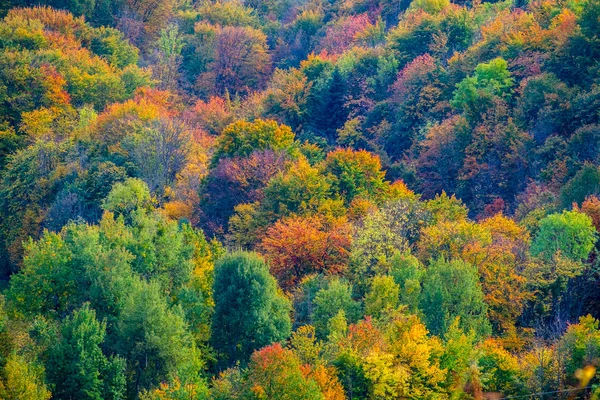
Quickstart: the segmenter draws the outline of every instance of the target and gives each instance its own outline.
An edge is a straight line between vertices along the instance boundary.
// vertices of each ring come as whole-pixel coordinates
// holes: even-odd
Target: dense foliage
[[[600,398],[600,109],[600,0],[482,1],[417,0],[62,0],[40,1],[0,0],[0,399],[12,400],[373,399]]]

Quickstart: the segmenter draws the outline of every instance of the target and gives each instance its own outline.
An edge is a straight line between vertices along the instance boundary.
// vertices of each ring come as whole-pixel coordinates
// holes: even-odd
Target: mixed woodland
[[[598,399],[600,391],[600,0],[46,0],[0,0],[0,400],[143,400],[544,399]]]

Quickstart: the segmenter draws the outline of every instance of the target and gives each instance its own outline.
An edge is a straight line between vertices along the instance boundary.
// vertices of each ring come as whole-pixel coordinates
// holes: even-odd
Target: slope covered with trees
[[[416,0],[200,0],[95,0],[0,1],[0,400],[371,399],[599,398],[600,394],[600,70],[600,4],[599,0],[482,1]]]

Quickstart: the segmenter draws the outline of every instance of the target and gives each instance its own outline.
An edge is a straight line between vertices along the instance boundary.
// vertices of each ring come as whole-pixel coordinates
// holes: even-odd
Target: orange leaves
[[[147,87],[141,87],[135,91],[134,101],[140,104],[154,107],[160,111],[163,115],[171,117],[178,115],[181,110],[182,105],[177,97],[177,95],[167,90],[160,90]]]
[[[348,347],[358,354],[365,356],[374,351],[386,351],[386,345],[382,332],[374,325],[371,317],[367,316],[364,320],[350,326],[347,338],[345,339]]]
[[[331,367],[326,367],[322,365],[319,365],[314,368],[308,368],[306,373],[308,377],[314,379],[321,390],[325,400],[345,400],[346,398],[343,387],[340,382],[336,374],[337,371]]]
[[[184,114],[187,122],[191,125],[212,135],[218,135],[228,125],[234,122],[234,111],[231,102],[221,97],[211,96],[208,102],[202,100],[198,100],[192,109],[188,111]]]
[[[480,225],[491,234],[492,240],[490,244],[474,250],[469,254],[463,255],[464,259],[477,265],[481,276],[486,302],[490,307],[489,311],[490,319],[501,330],[510,331],[516,319],[521,312],[524,302],[529,298],[530,293],[526,288],[526,279],[519,272],[525,261],[525,256],[529,243],[529,233],[523,228],[510,219],[505,217],[500,213],[481,222]]]
[[[589,216],[592,220],[592,222],[597,231],[600,231],[600,199],[595,196],[589,196],[582,204],[581,208],[574,208],[579,211]]]
[[[277,222],[268,229],[259,247],[263,251],[271,266],[271,271],[277,278],[284,288],[290,288],[299,282],[303,276],[313,273],[323,273],[336,274],[345,270],[349,255],[351,240],[351,226],[343,220],[336,220],[327,223],[323,218],[315,217],[292,217]]]
[[[309,370],[301,366],[298,358],[293,351],[283,348],[278,342],[257,351],[252,355],[248,370],[247,390],[259,399],[278,398],[318,399],[322,398],[321,391],[321,385],[311,378]],[[335,383],[327,382],[335,377],[327,378],[322,371],[318,371],[317,377],[325,389],[337,388]],[[326,399],[336,399],[341,398],[333,396]]]
[[[41,65],[41,70],[46,79],[45,84],[47,90],[46,95],[48,101],[52,104],[60,105],[64,106],[69,105],[71,99],[69,94],[66,92],[65,87],[67,83],[64,77],[55,70],[57,69],[48,64]]]
[[[560,14],[556,15],[553,19],[550,27],[549,34],[550,37],[556,45],[561,45],[565,43],[569,37],[573,35],[579,28],[577,22],[577,17],[571,10],[567,9],[563,9]]]
[[[54,9],[50,7],[42,6],[41,7],[23,8],[12,9],[8,14],[6,18],[11,19],[20,17],[29,20],[28,23],[31,23],[31,20],[37,20],[44,24],[47,30],[55,31],[63,35],[75,35],[76,32],[81,33],[81,31],[85,29],[85,23],[82,17],[75,17],[70,13],[66,11]]]

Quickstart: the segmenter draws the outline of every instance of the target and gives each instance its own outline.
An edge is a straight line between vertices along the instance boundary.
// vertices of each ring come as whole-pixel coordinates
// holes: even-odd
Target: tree
[[[172,186],[178,174],[182,171],[191,155],[191,134],[183,124],[174,122],[168,118],[155,119],[140,127],[136,133],[126,138],[124,146],[132,156],[138,172],[137,176],[144,180],[152,193],[161,194],[167,186]]]
[[[101,318],[113,318],[122,306],[122,299],[130,288],[132,277],[131,263],[134,257],[122,245],[114,242],[131,237],[122,222],[118,223],[108,213],[101,223],[101,228],[84,224],[70,224],[63,228],[59,234],[47,232],[36,242],[30,241],[25,248],[26,260],[21,271],[13,276],[7,298],[16,311],[26,316],[41,314],[61,319],[88,301]]]
[[[454,396],[465,394],[468,388],[476,399],[482,396],[482,387],[479,377],[479,372],[474,364],[477,362],[477,352],[475,349],[475,334],[472,330],[468,335],[459,328],[459,318],[456,318],[450,326],[445,336],[446,339],[444,351],[440,358],[440,367],[447,371],[446,378],[446,385]]]
[[[590,217],[578,211],[564,211],[560,213],[551,214],[539,220],[539,229],[531,244],[530,253],[534,257],[527,272],[530,277],[530,282],[536,290],[536,300],[533,311],[543,318],[562,318],[561,311],[565,304],[565,295],[572,294],[566,291],[573,279],[583,274],[586,270],[586,264],[588,257],[596,242],[596,230]]]
[[[225,231],[229,218],[233,215],[235,206],[239,204],[250,203],[262,200],[264,196],[264,191],[270,180],[278,174],[284,172],[289,162],[289,157],[284,151],[256,150],[246,157],[221,158],[216,166],[209,171],[201,190],[201,213],[200,223],[207,234],[220,233]]]
[[[117,322],[114,343],[117,353],[127,359],[128,395],[132,398],[138,396],[141,391],[154,388],[169,377],[178,377],[183,380],[189,373],[192,377],[200,373],[201,363],[180,309],[176,308],[170,308],[158,284],[137,280],[133,285],[129,294],[124,300],[124,305]]]
[[[245,362],[253,351],[274,342],[282,341],[289,336],[291,330],[290,315],[291,304],[279,291],[276,281],[269,273],[268,268],[263,259],[254,253],[236,252],[223,257],[216,263],[213,289],[215,306],[212,329],[212,344],[221,356],[221,365],[231,365],[238,361]]]
[[[346,80],[338,68],[334,68],[331,73],[323,73],[315,83],[309,90],[309,98],[307,104],[307,112],[310,119],[310,124],[316,131],[319,136],[323,136],[328,143],[335,143],[336,135],[337,130],[343,126],[348,114],[348,110],[346,106],[347,101],[346,97],[348,89]]]
[[[181,66],[182,59],[181,52],[184,45],[184,42],[180,33],[177,25],[170,25],[161,30],[159,39],[157,41],[158,49],[154,50],[153,58],[155,59],[155,63],[152,68],[153,76],[157,78],[161,89],[176,90],[179,77],[179,70]]]
[[[442,101],[443,91],[447,90],[443,80],[446,71],[438,65],[435,58],[428,54],[425,54],[416,58],[404,67],[397,75],[397,79],[393,85],[391,99],[396,115],[396,119],[393,130],[385,138],[385,151],[394,160],[401,159],[403,151],[407,150],[418,136],[418,131],[426,126],[427,122],[434,118],[438,119],[444,108],[449,106]]]
[[[424,262],[442,257],[447,259],[462,258],[464,253],[466,253],[476,246],[487,246],[492,242],[491,232],[480,225],[468,220],[459,220],[457,221],[441,221],[434,225],[427,226],[422,229],[420,239],[418,243],[418,258]]]
[[[351,326],[347,335],[340,343],[341,349],[336,359],[335,364],[340,372],[341,381],[345,384],[349,397],[361,396],[361,398],[386,399],[418,399],[442,396],[446,393],[442,386],[446,372],[440,367],[440,356],[443,350],[442,343],[438,337],[428,335],[427,330],[415,315],[408,315],[398,310],[387,315],[386,322],[379,328],[370,317]]]
[[[141,180],[136,178],[129,178],[124,182],[115,184],[108,195],[103,202],[103,206],[104,210],[111,212],[119,216],[121,215],[131,221],[133,211],[141,210],[148,210],[152,204],[152,200],[148,185]]]
[[[398,284],[396,284],[391,276],[375,276],[371,281],[370,289],[364,299],[365,307],[365,315],[371,316],[377,319],[388,315],[399,306],[400,296],[400,288]]]
[[[149,391],[145,391],[140,394],[140,400],[184,400],[206,400],[210,399],[208,385],[204,379],[197,379],[197,382],[181,382],[180,378],[175,377],[168,382],[164,382],[160,384],[159,388],[154,389]]]
[[[558,344],[558,353],[565,359],[565,375],[567,382],[574,385],[580,383],[585,382],[583,378],[578,380],[578,369],[580,375],[586,375],[586,369],[594,365],[594,361],[600,354],[600,333],[598,320],[595,319],[590,315],[580,317],[578,323],[570,325]],[[586,387],[595,376],[592,373],[587,379]]]
[[[246,95],[253,90],[262,89],[267,81],[271,70],[271,60],[267,45],[267,37],[262,31],[246,26],[227,26],[216,30],[212,49],[213,54],[212,59],[208,64],[205,71],[198,78],[199,87],[205,86],[213,89],[212,94],[222,95],[229,91],[235,94]]]
[[[338,19],[334,24],[329,26],[324,37],[321,41],[321,47],[330,54],[342,53],[349,49],[356,40],[357,36],[364,31],[370,26],[372,26],[368,16],[365,13],[360,15],[354,15]]]
[[[478,364],[481,372],[484,387],[486,391],[499,392],[506,394],[519,395],[526,395],[527,392],[524,380],[523,371],[516,356],[501,346],[501,343],[493,339],[488,339],[480,345],[478,349],[481,353],[478,360]]]
[[[580,262],[587,258],[596,241],[596,233],[590,217],[578,211],[564,211],[560,214],[551,214],[540,221],[540,228],[538,233],[534,238],[531,247],[532,255],[538,256],[547,261],[551,261],[557,253],[561,256],[575,262]]]
[[[580,208],[576,208],[576,210],[581,212],[587,215],[591,218],[593,224],[597,231],[600,232],[600,199],[595,196],[588,196],[582,204]]]
[[[410,313],[416,313],[418,309],[419,300],[421,292],[421,284],[423,275],[425,271],[419,260],[408,252],[397,253],[392,257],[391,262],[390,274],[400,289],[400,304],[407,306]]]
[[[259,120],[253,122],[239,121],[233,123],[224,129],[219,139],[216,151],[215,150],[214,160],[218,160],[223,157],[248,156],[254,151],[269,150],[275,151],[282,150],[289,151],[294,142],[294,134],[288,126],[279,124],[275,121],[271,120]]]
[[[64,315],[77,305],[77,289],[73,283],[78,282],[78,287],[82,287],[84,278],[80,268],[69,268],[69,259],[72,254],[59,235],[46,232],[41,241],[37,243],[30,241],[25,250],[28,255],[20,273],[12,277],[10,291],[7,297],[12,302],[25,314],[32,314],[38,312],[48,313],[51,309]],[[36,295],[30,296],[35,287]]]
[[[104,344],[106,329],[106,322],[98,322],[95,311],[86,303],[82,308],[73,312],[62,324],[60,338],[49,348],[47,365],[48,377],[54,388],[53,397],[60,399],[70,399],[74,396],[81,399],[100,400],[106,399],[115,400],[120,400],[124,398],[125,390],[125,360],[117,357],[110,359],[104,355],[101,348]]]
[[[338,149],[329,153],[322,165],[323,172],[329,177],[334,191],[339,194],[346,204],[350,204],[354,198],[361,197],[372,199],[376,201],[381,200],[385,195],[389,185],[384,179],[385,174],[381,169],[381,164],[379,158],[366,151],[354,151],[350,149]]]
[[[172,1],[158,2],[150,0],[125,0],[125,10],[124,15],[119,22],[119,26],[132,41],[141,44],[147,45],[158,36],[161,30],[165,27],[175,8],[175,3]]]
[[[464,117],[455,116],[427,129],[425,139],[420,142],[421,148],[416,162],[417,174],[422,182],[422,193],[428,199],[445,192],[452,194],[456,193],[459,184],[458,177],[463,164],[465,145],[463,138],[470,129]]]
[[[527,231],[512,220],[500,214],[496,215],[481,221],[480,225],[491,233],[491,243],[482,243],[471,246],[463,251],[463,259],[478,268],[486,303],[489,307],[488,311],[490,320],[495,331],[513,332],[515,324],[522,312],[527,300],[531,299],[532,292],[527,286],[528,282],[524,271],[528,262],[527,251],[529,244],[529,235]]]
[[[314,305],[313,320],[318,338],[326,338],[330,332],[329,327],[329,321],[341,312],[352,322],[358,319],[360,311],[360,304],[352,299],[352,287],[338,278],[333,278],[328,284],[326,288],[321,289],[316,295],[313,301]]]
[[[584,201],[587,196],[594,195],[600,195],[600,169],[599,167],[588,162],[584,164],[580,170],[576,173],[574,177],[567,182],[563,187],[561,191],[561,199],[563,207],[568,208],[574,203],[579,205]]]
[[[303,215],[309,215],[330,207],[333,214],[338,216],[343,213],[343,207],[331,194],[331,185],[326,177],[317,168],[313,166],[302,156],[298,161],[289,168],[286,172],[278,174],[272,178],[264,191],[264,198],[261,204],[261,208],[269,217],[274,219],[292,214]]]
[[[393,200],[387,203],[378,210],[369,213],[356,223],[353,238],[351,257],[351,274],[355,284],[361,287],[365,287],[368,277],[379,274],[387,275],[390,271],[390,262],[395,253],[408,251],[410,245],[418,238],[420,231],[429,219],[429,215],[424,209],[422,203],[410,198],[404,198],[397,200]]]
[[[36,143],[14,154],[7,166],[3,169],[0,178],[0,222],[1,236],[0,249],[1,253],[0,258],[4,268],[3,273],[7,276],[12,272],[16,272],[17,266],[21,265],[24,246],[29,237],[38,239],[42,232],[43,212],[57,193],[57,189],[50,178],[53,170],[61,163],[64,149],[56,144],[40,140]],[[41,185],[41,181],[48,184]]]
[[[313,273],[338,274],[344,271],[348,261],[351,242],[350,226],[343,220],[329,222],[319,217],[291,217],[276,222],[275,224],[268,228],[259,247],[265,253],[265,257],[269,261],[271,273],[277,278],[282,287],[288,289],[296,285],[305,276]]]
[[[3,370],[3,379],[0,379],[0,398],[7,400],[49,400],[52,395],[44,383],[43,370],[40,366],[27,362],[27,360],[17,354],[11,354],[6,361]]]
[[[264,398],[276,400],[321,400],[325,399],[316,381],[303,373],[299,359],[291,350],[282,348],[280,344],[276,343],[255,352],[252,356],[249,363],[246,384],[246,392],[253,398]]]
[[[473,331],[480,338],[486,338],[491,332],[490,324],[487,318],[487,309],[476,268],[461,260],[447,261],[440,259],[431,262],[426,273],[423,278],[423,287],[420,304],[427,326],[434,335],[445,335],[456,317],[460,318],[460,326],[462,330],[468,332]]]
[[[473,120],[481,115],[488,108],[492,107],[494,97],[509,98],[514,81],[508,69],[508,64],[503,58],[497,58],[487,63],[480,64],[476,67],[474,75],[466,78],[458,84],[451,104],[460,111],[464,111],[469,119]]]

